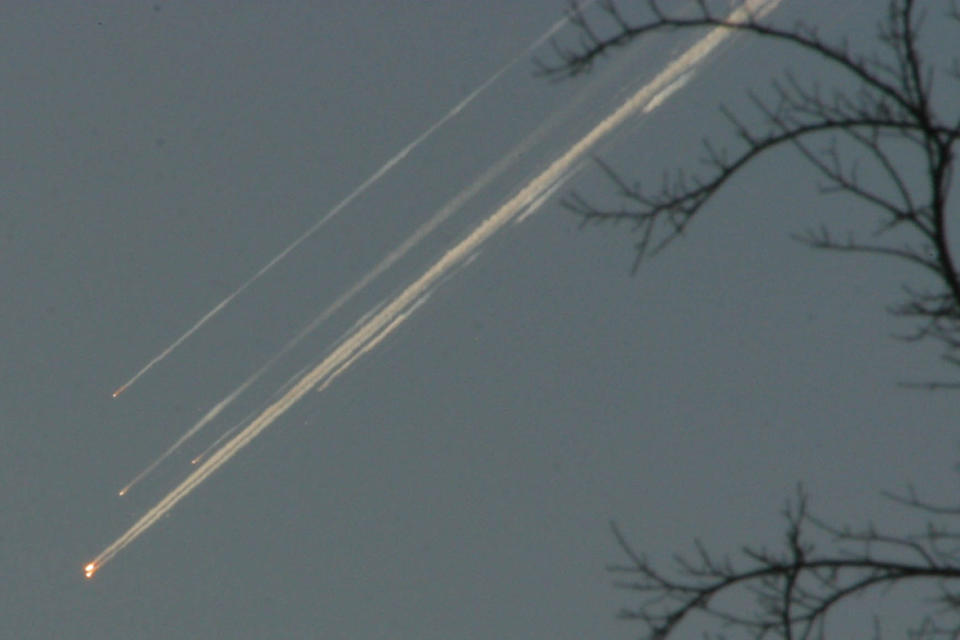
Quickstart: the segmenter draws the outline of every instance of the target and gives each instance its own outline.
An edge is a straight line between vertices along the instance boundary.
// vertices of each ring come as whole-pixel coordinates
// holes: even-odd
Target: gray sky
[[[501,66],[519,54],[561,16],[565,2],[537,2],[345,3],[341,7],[286,3],[20,3],[2,10],[0,144],[0,329],[5,337],[0,365],[0,636],[22,638],[316,637],[343,638],[633,637],[638,629],[613,619],[630,595],[613,590],[603,565],[619,559],[606,526],[615,517],[637,547],[665,560],[700,536],[719,551],[779,540],[778,511],[799,480],[806,484],[820,513],[845,520],[902,523],[876,492],[911,481],[937,499],[955,488],[954,396],[902,390],[896,382],[942,376],[935,347],[902,344],[890,335],[908,328],[883,313],[912,274],[896,264],[813,252],[789,240],[788,233],[836,216],[859,220],[856,205],[816,195],[814,176],[790,153],[753,168],[718,197],[685,237],[630,278],[631,240],[621,229],[580,229],[553,200],[534,216],[498,234],[392,335],[320,394],[310,394],[88,582],[80,569],[184,477],[194,456],[304,366],[316,364],[356,319],[407,284],[693,40],[660,39],[607,61],[588,77],[556,85],[533,76],[529,56],[116,401],[109,393]],[[784,68],[805,69],[791,52],[741,40],[728,45],[658,112],[633,121],[597,152],[640,178],[695,161],[701,136],[718,128],[717,104],[744,105],[743,91]],[[216,422],[122,500],[115,492],[437,210],[545,122],[543,134],[473,200],[288,354]],[[863,38],[886,3],[877,1],[843,14],[831,2],[786,0],[773,18],[788,24],[799,16]],[[588,166],[565,186],[598,196],[610,187]]]

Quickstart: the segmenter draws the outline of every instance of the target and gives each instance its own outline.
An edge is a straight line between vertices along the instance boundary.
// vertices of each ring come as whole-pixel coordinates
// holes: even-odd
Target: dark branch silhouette
[[[767,97],[751,92],[750,98],[764,124],[749,126],[727,109],[723,111],[741,148],[733,153],[704,141],[703,173],[679,170],[665,176],[660,187],[650,191],[639,181],[628,182],[616,169],[597,161],[620,195],[623,206],[603,209],[574,192],[563,204],[582,218],[583,224],[629,222],[637,235],[635,267],[682,235],[715,194],[750,165],[782,146],[795,148],[821,175],[823,193],[842,193],[868,204],[876,213],[876,229],[867,241],[851,233],[839,238],[823,226],[793,236],[812,247],[902,259],[932,275],[928,288],[904,288],[904,300],[890,309],[894,314],[918,321],[910,339],[935,338],[946,347],[945,357],[956,360],[960,342],[960,283],[948,234],[947,221],[951,182],[956,169],[954,158],[960,134],[960,108],[953,104],[950,115],[937,112],[933,98],[937,67],[926,61],[920,50],[918,27],[922,17],[914,0],[892,0],[877,30],[878,53],[862,54],[851,50],[846,43],[832,44],[821,39],[815,28],[801,23],[785,29],[752,17],[737,23],[713,13],[704,0],[698,0],[693,15],[673,15],[654,0],[648,2],[650,19],[633,24],[613,1],[602,2],[604,31],[614,30],[611,36],[599,37],[601,29],[575,8],[570,16],[580,33],[580,47],[573,49],[555,45],[556,64],[538,61],[540,75],[562,80],[587,72],[606,54],[655,32],[724,27],[795,49],[799,53],[823,60],[848,76],[857,88],[823,91],[815,81],[802,81],[789,72],[772,81]],[[859,178],[861,162],[882,179],[871,185]],[[960,82],[960,63],[956,58],[944,73],[948,81]],[[946,17],[960,26],[960,11],[955,2],[946,3]]]
[[[904,286],[902,301],[890,310],[916,323],[909,340],[934,339],[944,347],[944,359],[960,366],[960,284],[949,235],[950,193],[960,129],[960,102],[937,99],[940,83],[951,83],[954,97],[960,87],[960,61],[938,66],[926,58],[918,33],[925,14],[914,0],[891,0],[878,25],[875,53],[854,52],[846,41],[831,43],[820,37],[816,28],[799,22],[788,29],[755,15],[737,23],[715,13],[705,0],[682,12],[648,0],[646,19],[630,20],[615,2],[606,0],[595,19],[573,7],[570,17],[580,36],[577,48],[554,45],[555,63],[538,61],[540,75],[559,80],[586,73],[604,56],[652,33],[724,27],[824,62],[849,81],[827,92],[815,81],[786,73],[772,81],[767,91],[749,95],[761,125],[750,125],[727,109],[723,111],[737,142],[732,152],[705,141],[702,173],[676,170],[652,191],[598,159],[621,200],[621,206],[603,209],[574,192],[564,202],[585,224],[629,222],[637,238],[635,267],[682,235],[715,195],[747,168],[778,148],[793,148],[819,173],[822,193],[843,194],[866,205],[876,215],[873,234],[837,233],[824,225],[793,236],[813,248],[893,258],[914,266],[927,275],[923,287]],[[869,526],[862,529],[834,526],[810,514],[802,488],[785,510],[786,536],[778,551],[745,546],[734,559],[713,555],[698,541],[692,555],[676,555],[673,570],[660,569],[634,549],[614,522],[610,527],[627,561],[609,569],[621,578],[617,585],[638,595],[638,604],[621,614],[644,625],[646,639],[676,637],[681,624],[693,618],[719,635],[729,633],[754,638],[823,638],[829,631],[827,616],[859,595],[876,592],[889,598],[898,586],[927,589],[937,600],[910,637],[960,639],[960,527],[949,523],[960,518],[960,506],[941,506],[923,500],[911,488],[904,494],[884,494],[917,518],[914,531],[888,533]],[[953,28],[960,26],[958,0],[945,0],[938,5]],[[930,382],[906,385],[932,390],[960,387],[960,383]],[[753,607],[726,595],[751,595]]]
[[[957,638],[960,634],[960,530],[930,520],[920,532],[887,534],[871,526],[860,530],[830,525],[808,512],[806,495],[800,487],[795,498],[784,510],[787,526],[783,548],[776,552],[745,546],[737,563],[726,557],[718,560],[698,540],[693,556],[676,555],[674,571],[662,571],[635,550],[615,523],[611,523],[613,534],[628,561],[607,568],[622,577],[616,585],[639,595],[639,605],[621,612],[621,618],[642,622],[648,639],[670,638],[682,623],[691,618],[754,638],[810,639],[826,637],[828,614],[856,597],[875,590],[890,596],[893,587],[915,588],[918,581],[926,582],[936,605],[913,631],[915,638]],[[960,507],[934,505],[919,499],[912,489],[905,495],[886,494],[891,500],[928,517],[960,517]],[[726,597],[735,592],[750,594],[757,606],[749,609]],[[813,533],[829,539],[829,551],[818,551],[812,541]]]

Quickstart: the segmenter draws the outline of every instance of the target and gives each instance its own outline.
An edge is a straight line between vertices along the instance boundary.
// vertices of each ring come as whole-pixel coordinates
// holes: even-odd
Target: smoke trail
[[[177,451],[183,444],[211,422],[283,357],[295,348],[300,342],[345,305],[355,296],[407,254],[476,195],[515,164],[519,158],[553,129],[561,118],[553,116],[481,174],[479,178],[447,202],[428,220],[341,295],[266,362],[235,389],[217,403],[166,450],[124,486],[117,494],[122,497],[157,468],[162,462]],[[541,196],[540,200],[530,205],[516,221],[520,222],[532,213],[574,173],[578,170],[579,166],[562,176]],[[581,100],[575,98],[571,106]],[[206,452],[197,457],[204,457]]]
[[[399,163],[449,121],[457,115],[518,62],[556,33],[569,21],[569,17],[564,17],[556,22],[521,53],[505,64],[432,125],[391,158],[342,200],[231,293],[213,307],[197,321],[184,333],[148,362],[129,379],[114,391],[112,396],[116,398],[156,365],[162,361],[217,314],[294,250],[376,183]],[[580,8],[593,4],[597,0],[590,0]]]
[[[146,531],[187,495],[280,417],[313,388],[328,385],[362,354],[367,352],[401,325],[421,298],[443,279],[445,275],[479,249],[490,237],[512,221],[574,167],[587,151],[631,116],[640,111],[658,93],[683,74],[703,61],[732,32],[724,27],[716,27],[673,61],[650,82],[643,86],[485,220],[466,237],[448,251],[424,273],[352,334],[284,394],[212,455],[83,569],[88,578]],[[750,0],[730,14],[727,20],[738,21],[767,13],[778,5],[781,0]]]
[[[475,182],[451,199],[426,222],[341,295],[266,362],[235,389],[217,403],[199,420],[183,434],[159,456],[127,483],[117,494],[122,497],[157,468],[165,460],[174,453],[187,441],[212,421],[247,389],[263,376],[272,366],[292,350],[306,337],[339,310],[361,291],[398,261],[492,181],[505,172],[523,152],[535,143],[550,127],[546,125],[541,127],[482,174]]]

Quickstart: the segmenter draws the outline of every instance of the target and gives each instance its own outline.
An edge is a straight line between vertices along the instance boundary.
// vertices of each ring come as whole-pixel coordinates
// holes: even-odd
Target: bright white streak
[[[648,113],[656,109],[672,95],[683,87],[689,82],[693,75],[693,71],[691,70],[681,76],[668,85],[653,97],[643,108],[643,113]]]
[[[328,385],[354,361],[397,328],[409,314],[413,305],[448,273],[520,213],[573,168],[578,160],[594,145],[642,108],[661,90],[700,62],[732,33],[723,26],[716,27],[672,62],[651,81],[642,87],[476,228],[468,236],[447,252],[422,275],[350,336],[280,398],[225,444],[96,557],[91,563],[98,569],[147,530],[214,472],[227,462],[318,384]],[[781,0],[749,0],[728,16],[728,21],[735,22],[765,14],[777,6]]]
[[[581,169],[582,162],[569,171],[560,176],[553,184],[547,186],[540,195],[527,206],[514,220],[514,224],[520,224],[530,216],[538,211],[541,206],[564,184]]]
[[[137,484],[151,473],[167,458],[171,455],[184,443],[210,422],[264,372],[260,370],[246,382],[229,395],[212,407],[204,416],[182,435],[164,452],[141,471],[118,492],[118,496],[124,496]]]
[[[191,460],[191,464],[196,465],[200,460],[204,458],[222,442],[232,434],[236,432],[241,426],[247,423],[263,409],[257,408],[250,412],[239,421],[219,436],[199,454]],[[292,376],[276,391],[270,397],[268,402],[272,402],[277,397],[286,392],[302,374],[306,371],[308,367],[304,367],[297,372]]]
[[[163,360],[237,297],[356,199],[365,192],[450,120],[456,116],[483,92],[523,58],[560,30],[570,20],[568,16],[557,21],[543,34],[522,52],[505,64],[437,121],[391,158],[335,206],[236,289],[207,312],[184,333],[147,363],[128,380],[114,391],[112,395],[115,399],[157,364]],[[121,495],[139,480],[139,476],[119,494]],[[579,8],[582,9],[592,4],[597,0],[590,0]],[[147,475],[152,467],[142,473]],[[179,446],[180,441],[171,448]],[[163,459],[165,454],[156,463]]]
[[[384,339],[388,336],[423,304],[427,301],[432,293],[432,289],[425,293],[406,309],[401,312],[375,335],[371,337],[359,348],[327,375],[325,379],[321,379],[317,383],[316,391],[320,392],[326,389],[333,380],[352,365],[359,358],[373,349]]]
[[[124,496],[186,442],[214,419],[279,360],[362,290],[391,267],[484,188],[510,168],[520,156],[556,125],[551,122],[546,122],[485,171],[477,180],[448,201],[427,221],[342,294],[264,364],[236,388],[216,404],[165,451],[132,479],[117,493],[120,497]],[[573,173],[568,173],[560,178],[518,218],[517,223],[537,209]],[[378,309],[374,308],[356,322],[361,324]],[[209,448],[193,460],[204,458]],[[222,435],[215,443],[222,440]]]
[[[191,460],[191,465],[196,465],[209,454],[209,452],[218,447],[226,438],[235,433],[242,423],[238,423],[223,433],[215,440]]]
[[[362,290],[399,260],[482,189],[503,172],[521,152],[532,144],[538,136],[534,134],[483,174],[480,178],[449,201],[400,245],[386,256],[372,269],[342,294],[263,365],[236,388],[214,406],[157,458],[141,471],[118,492],[118,496],[124,496],[137,484],[145,478],[188,440],[206,426],[279,360]],[[205,452],[193,460],[204,457]],[[358,322],[363,322],[366,316]]]

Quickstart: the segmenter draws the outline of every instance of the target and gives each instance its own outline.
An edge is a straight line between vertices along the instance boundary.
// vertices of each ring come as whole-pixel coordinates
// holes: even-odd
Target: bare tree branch
[[[705,139],[700,172],[680,169],[664,173],[659,187],[651,190],[636,180],[628,180],[602,160],[596,162],[616,190],[620,205],[602,208],[574,192],[564,202],[586,224],[628,222],[637,237],[635,267],[685,233],[713,197],[748,167],[778,149],[794,149],[819,175],[822,193],[847,195],[877,214],[873,233],[867,241],[850,232],[839,240],[826,223],[793,237],[814,248],[892,258],[917,267],[927,276],[922,287],[904,285],[902,301],[888,310],[915,323],[907,340],[935,339],[945,348],[943,359],[960,367],[960,283],[949,235],[950,197],[960,130],[960,104],[935,105],[934,95],[935,66],[925,57],[919,36],[929,4],[908,0],[890,0],[876,32],[877,52],[854,52],[845,39],[831,44],[820,37],[815,27],[800,23],[786,29],[751,16],[739,22],[714,14],[705,0],[697,0],[691,12],[668,11],[659,0],[647,0],[647,18],[631,21],[614,0],[604,1],[599,19],[573,8],[570,15],[580,34],[578,49],[554,44],[555,62],[538,61],[540,75],[559,80],[586,73],[605,55],[653,33],[724,27],[773,44],[785,45],[838,71],[848,79],[827,92],[817,82],[786,73],[772,81],[767,92],[748,94],[761,125],[757,126],[723,109],[737,146],[732,152]],[[733,558],[711,554],[698,540],[691,555],[675,555],[671,569],[662,569],[635,550],[615,522],[612,531],[625,562],[608,567],[619,587],[637,596],[635,605],[621,612],[621,617],[641,623],[645,639],[679,637],[680,630],[693,619],[709,628],[753,638],[809,639],[826,637],[828,618],[856,597],[872,591],[884,596],[900,585],[927,584],[936,604],[912,631],[911,638],[960,638],[960,525],[960,506],[929,503],[908,486],[907,492],[883,494],[922,521],[907,533],[834,525],[810,514],[802,487],[784,509],[785,537],[776,551],[746,546]],[[952,26],[960,26],[959,0],[942,0]],[[902,386],[929,389],[960,388],[960,383],[922,382]],[[945,77],[960,82],[960,61],[954,57]],[[756,607],[748,608],[726,595],[748,594]],[[880,638],[880,617],[874,618],[874,636]]]
[[[955,158],[960,132],[960,113],[941,114],[932,102],[934,67],[922,56],[919,33],[924,17],[915,0],[891,0],[876,33],[880,53],[857,53],[845,42],[827,43],[814,28],[801,22],[787,29],[751,17],[738,22],[714,14],[704,1],[697,2],[692,14],[670,13],[656,0],[647,0],[648,18],[632,23],[613,0],[600,4],[606,25],[601,29],[579,9],[570,10],[581,35],[579,49],[555,45],[556,62],[538,61],[542,75],[562,79],[586,72],[606,53],[656,32],[723,27],[796,49],[800,53],[827,62],[855,81],[826,93],[816,82],[800,80],[789,72],[771,82],[769,99],[753,93],[749,96],[764,125],[748,126],[732,112],[724,110],[740,149],[732,153],[705,140],[702,162],[707,173],[679,169],[664,174],[659,187],[651,190],[637,181],[628,181],[603,161],[597,163],[615,187],[621,204],[613,207],[600,206],[573,192],[563,203],[586,224],[628,222],[637,237],[634,268],[684,234],[693,220],[719,191],[751,165],[777,148],[792,147],[822,176],[821,190],[828,194],[844,194],[862,202],[877,214],[874,236],[869,243],[849,234],[843,242],[835,242],[826,230],[794,236],[816,248],[892,257],[920,267],[935,278],[936,287],[920,292],[914,287],[905,288],[905,299],[892,309],[896,315],[918,321],[911,339],[933,338],[944,344],[947,358],[960,354],[960,283],[949,235],[950,188],[956,169]],[[947,3],[947,17],[960,24],[957,0]],[[860,178],[862,166],[868,166],[872,180]]]
[[[828,616],[853,598],[881,588],[886,589],[920,580],[938,586],[940,608],[923,621],[914,631],[916,638],[931,638],[960,633],[960,593],[955,589],[960,580],[960,532],[930,524],[917,534],[885,534],[870,526],[861,530],[829,525],[809,513],[806,494],[801,487],[783,512],[787,525],[783,550],[778,553],[752,547],[742,548],[740,562],[715,558],[697,541],[693,556],[675,556],[673,571],[664,572],[633,548],[615,522],[610,524],[615,538],[628,563],[607,567],[610,572],[628,577],[615,583],[620,588],[637,594],[640,602],[633,608],[621,611],[621,618],[642,623],[645,630],[643,637],[657,640],[674,636],[683,623],[695,617],[702,623],[713,623],[724,629],[740,631],[748,638],[823,638]],[[940,510],[909,494],[894,500],[930,515],[960,515],[959,509]],[[729,604],[719,596],[736,592],[751,593],[760,608],[745,613],[741,604]],[[832,551],[818,552],[810,538],[809,529],[826,535],[833,545]],[[948,550],[942,546],[946,539],[958,543]]]

